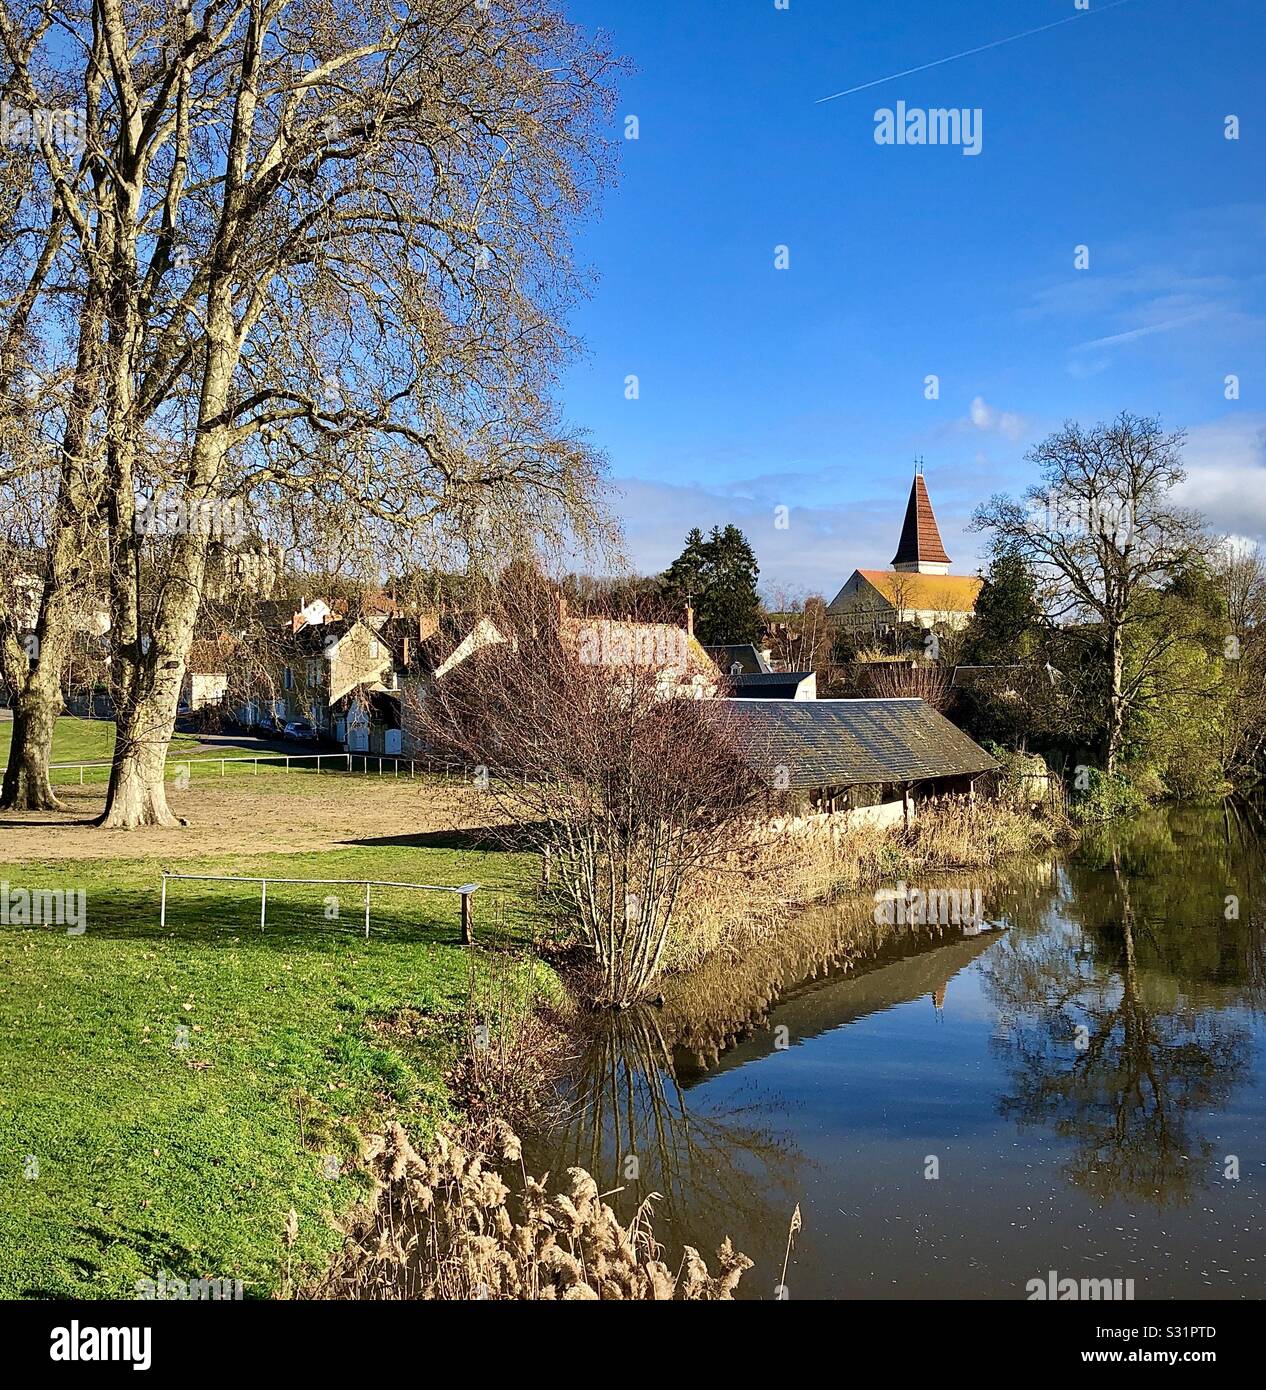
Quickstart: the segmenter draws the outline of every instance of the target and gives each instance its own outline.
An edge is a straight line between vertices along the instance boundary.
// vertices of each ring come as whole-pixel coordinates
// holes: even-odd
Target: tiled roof
[[[756,674],[768,672],[769,666],[762,661],[759,653],[752,643],[744,644],[725,644],[704,646],[704,650],[723,674],[729,674],[736,663],[744,674]]]
[[[734,700],[729,703],[738,719],[740,732],[760,773],[771,786],[781,785],[778,769],[785,768],[787,785],[793,790],[912,781],[983,773],[997,768],[997,763],[966,734],[921,699],[861,699],[857,700]]]
[[[876,570],[858,570],[859,574],[883,595],[888,602],[905,610],[945,612],[972,612],[984,580],[976,576],[962,576]]]
[[[922,474],[916,474],[913,481],[897,553],[892,560],[893,565],[908,563],[923,562],[949,564],[950,560],[944,548]]]
[[[744,673],[729,678],[735,698],[760,698],[764,699],[793,698],[800,684],[814,676],[814,672],[773,672],[763,671],[755,673]]]

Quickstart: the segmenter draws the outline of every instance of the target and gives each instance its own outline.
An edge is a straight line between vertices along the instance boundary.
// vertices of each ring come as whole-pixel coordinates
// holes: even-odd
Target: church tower
[[[892,561],[892,569],[897,572],[941,575],[947,574],[951,563],[942,542],[922,473],[922,464],[917,464],[897,552]]]

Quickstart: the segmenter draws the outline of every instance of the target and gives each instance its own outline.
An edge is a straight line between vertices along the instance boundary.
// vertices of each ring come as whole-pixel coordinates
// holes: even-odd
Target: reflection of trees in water
[[[1124,868],[1122,847],[1112,846],[1108,879],[1075,873],[1073,898],[1062,909],[1083,928],[1012,936],[990,958],[982,972],[1010,1035],[996,1045],[1011,1054],[1012,1093],[1001,1100],[1001,1113],[1024,1123],[1047,1126],[1076,1146],[1065,1168],[1071,1181],[1102,1200],[1119,1194],[1161,1205],[1186,1202],[1210,1177],[1211,1144],[1191,1128],[1195,1112],[1225,1105],[1231,1090],[1246,1077],[1250,1056],[1250,1031],[1226,1012],[1206,996],[1194,1004],[1170,980],[1147,974],[1140,966],[1139,937],[1147,939],[1157,962],[1169,956],[1164,938],[1183,923],[1181,903],[1164,917],[1150,916],[1140,930],[1135,898],[1138,879]],[[1182,866],[1173,863],[1161,886],[1177,888]],[[1213,880],[1205,876],[1203,894],[1207,900]],[[1157,881],[1145,880],[1150,895]]]
[[[1161,972],[1190,990],[1211,989],[1225,1007],[1229,990],[1239,991],[1239,1004],[1260,1011],[1266,1003],[1266,826],[1260,805],[1228,799],[1216,810],[1192,807],[1152,811],[1123,827],[1106,827],[1085,837],[1077,857],[1078,889],[1071,907],[1073,915],[1087,927],[1102,955],[1112,957],[1119,967],[1123,956],[1118,881],[1128,882],[1135,924],[1134,947],[1143,973]],[[1236,898],[1239,912],[1227,915],[1227,896]],[[1101,874],[1103,887],[1095,885],[1092,870]]]
[[[669,1246],[668,1257],[676,1260],[682,1242],[713,1247],[727,1234],[762,1267],[779,1251],[800,1190],[799,1173],[804,1160],[758,1120],[757,1104],[714,1114],[691,1110],[674,1071],[672,1056],[655,1009],[641,1008],[605,1016],[585,1055],[575,1104],[568,1119],[542,1142],[549,1163],[556,1168],[568,1163],[588,1167],[602,1187],[624,1189],[612,1202],[626,1215],[650,1193],[656,1193],[656,1234]],[[530,1145],[529,1158],[541,1165],[534,1145]]]

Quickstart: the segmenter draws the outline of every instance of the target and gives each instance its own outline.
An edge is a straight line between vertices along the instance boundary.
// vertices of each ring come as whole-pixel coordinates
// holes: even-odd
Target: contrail
[[[952,55],[856,86],[816,100],[814,104],[820,104],[910,75],[998,47],[1095,14],[1102,13],[1130,2],[1130,0],[1113,0],[1090,10],[1080,11],[1059,20]]]

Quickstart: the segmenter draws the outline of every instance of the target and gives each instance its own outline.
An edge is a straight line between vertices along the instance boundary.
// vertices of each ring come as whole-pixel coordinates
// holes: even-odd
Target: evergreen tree
[[[1004,549],[994,555],[966,634],[965,664],[985,665],[1020,663],[1031,657],[1038,645],[1040,613],[1033,576],[1021,557],[1012,550]]]
[[[705,541],[700,529],[691,529],[681,555],[670,565],[662,580],[665,599],[680,608],[689,598],[696,611],[695,635],[706,644],[758,642],[763,626],[763,612],[756,589],[759,570],[752,548],[743,533],[731,524],[723,529],[715,526]]]
[[[677,608],[682,608],[688,602],[697,605],[705,583],[705,572],[708,561],[708,547],[700,528],[693,528],[687,535],[683,551],[666,570],[662,578],[662,591],[666,602]]]

